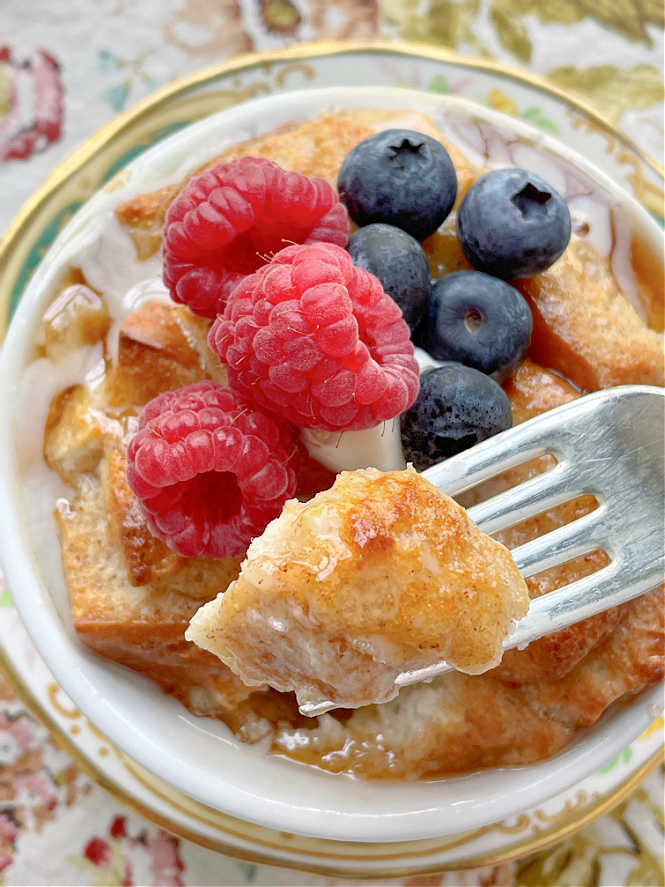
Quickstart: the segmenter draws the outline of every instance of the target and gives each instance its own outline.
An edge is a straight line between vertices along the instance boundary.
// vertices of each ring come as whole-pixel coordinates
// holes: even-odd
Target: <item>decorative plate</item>
[[[159,140],[200,117],[258,95],[331,85],[404,85],[463,96],[521,118],[554,135],[591,160],[654,211],[662,206],[662,170],[628,139],[590,109],[533,77],[483,61],[462,58],[448,51],[422,47],[374,43],[366,46],[322,44],[239,58],[171,85],[101,130],[56,169],[15,219],[0,247],[0,329],[1,333],[31,274],[62,226],[88,197],[132,159]],[[618,756],[581,783],[537,808],[500,823],[450,838],[373,845],[325,841],[276,832],[226,816],[178,792],[142,768],[110,744],[62,693],[37,655],[21,625],[7,590],[0,596],[0,665],[19,693],[86,772],[125,803],[162,826],[200,844],[244,858],[338,875],[393,876],[502,862],[549,845],[618,803],[662,757],[663,733],[662,717]]]

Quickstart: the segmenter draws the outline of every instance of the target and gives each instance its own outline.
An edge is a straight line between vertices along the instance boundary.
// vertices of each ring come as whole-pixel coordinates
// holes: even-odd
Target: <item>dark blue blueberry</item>
[[[428,136],[411,130],[393,129],[380,132],[356,145],[345,158],[339,172],[337,185],[340,195],[354,221],[361,226],[376,222],[383,222],[403,229],[420,241],[434,232],[448,215],[455,201],[457,190],[456,173],[448,152],[442,144]]]
[[[443,361],[458,361],[487,374],[504,373],[518,362],[529,344],[533,326],[531,311],[523,296],[511,285],[502,280],[477,271],[460,271],[448,275],[436,282],[432,289],[430,299],[417,335],[420,344],[433,358]]]
[[[430,273],[427,258],[419,243],[404,231],[391,225],[377,223],[358,229],[349,239],[348,250],[355,264],[362,266],[378,278],[386,291],[401,308],[406,321],[413,332],[420,320],[430,295]]]
[[[482,441],[512,426],[512,415],[510,403],[502,388],[490,377],[472,368],[450,362],[421,376],[420,392],[415,402],[401,417],[401,434],[405,457],[419,470],[423,470]]]
[[[479,270],[506,280],[531,276],[547,269],[566,249],[571,235],[571,220],[567,204],[558,192],[539,176],[525,170],[509,168],[493,171],[479,178],[467,192],[458,211],[457,232],[463,251],[473,266]]]

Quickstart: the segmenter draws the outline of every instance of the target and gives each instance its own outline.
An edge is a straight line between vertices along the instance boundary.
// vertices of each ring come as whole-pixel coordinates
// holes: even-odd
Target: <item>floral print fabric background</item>
[[[0,233],[33,190],[62,158],[108,120],[168,81],[243,51],[272,49],[319,38],[364,39],[377,36],[429,42],[478,56],[521,65],[576,93],[625,130],[647,152],[659,160],[663,152],[663,4],[658,0],[336,0],[97,0],[0,0]],[[229,860],[169,835],[121,807],[78,770],[4,684],[0,683],[0,879],[6,884],[333,884],[337,881]],[[662,884],[663,778],[662,767],[619,809],[549,850],[519,862],[480,871],[412,878],[401,883],[420,885]],[[0,576],[0,605],[5,600]]]
[[[24,0],[16,4],[3,0],[0,4],[0,177],[3,199],[0,209],[0,230],[55,164],[106,121],[173,78],[251,49],[264,50],[321,38],[360,39],[379,36],[429,42],[474,55],[520,65],[549,78],[556,85],[577,93],[625,130],[655,159],[663,156],[663,5],[661,0],[358,0],[168,0]]]

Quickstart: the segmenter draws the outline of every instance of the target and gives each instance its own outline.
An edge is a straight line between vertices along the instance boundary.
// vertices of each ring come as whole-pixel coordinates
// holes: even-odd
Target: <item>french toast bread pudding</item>
[[[459,448],[599,388],[632,383],[663,385],[663,340],[657,276],[638,274],[629,257],[643,249],[635,232],[601,250],[571,204],[572,230],[562,250],[550,244],[546,267],[501,277],[484,267],[457,227],[474,206],[465,199],[493,165],[473,163],[422,113],[353,110],[331,113],[234,145],[182,181],[120,200],[110,225],[132,247],[138,268],[163,266],[166,287],[150,284],[120,317],[109,310],[109,296],[89,268],[89,257],[64,278],[42,324],[38,353],[57,363],[79,349],[99,350],[98,372],[58,392],[51,402],[44,433],[44,461],[67,487],[56,514],[74,627],[80,640],[97,653],[148,677],[195,714],[221,719],[240,739],[326,770],[371,778],[431,778],[478,768],[531,763],[556,753],[613,704],[662,679],[665,669],[662,588],[500,657],[501,642],[532,599],[602,568],[609,558],[597,550],[523,581],[507,550],[591,512],[598,502],[585,494],[487,538],[467,518],[463,508],[552,467],[552,456],[537,457],[449,501],[403,461],[421,468]],[[365,201],[363,218],[352,198],[367,172],[355,148],[368,141],[379,158],[385,131],[415,132],[443,147],[455,173],[443,218],[421,199],[431,233],[407,232],[414,261],[427,260],[404,289],[414,299],[416,274],[425,278],[427,307],[418,309],[436,331],[424,340],[411,302],[398,306],[373,265],[407,241]],[[454,315],[455,281],[463,281],[468,299],[489,277],[513,324],[510,335],[492,336],[514,350],[494,369],[481,368],[468,341],[484,305]],[[443,658],[461,669],[393,695],[395,673]],[[310,720],[299,713],[298,702],[326,697],[345,707]],[[518,192],[542,208],[545,185],[534,175]],[[419,377],[412,342],[438,347]],[[451,412],[432,418],[435,380]],[[436,192],[443,195],[451,173],[435,159]],[[370,242],[370,228],[387,231],[383,253]],[[418,153],[402,135],[390,155]],[[220,248],[220,230],[233,213],[234,231]],[[317,449],[307,443],[312,429],[326,443]],[[468,361],[443,348],[468,348]],[[453,342],[444,342],[446,310]]]

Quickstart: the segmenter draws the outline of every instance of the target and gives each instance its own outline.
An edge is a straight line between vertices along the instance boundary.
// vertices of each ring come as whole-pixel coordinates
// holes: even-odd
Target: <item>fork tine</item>
[[[522,429],[518,428],[510,429],[476,445],[468,451],[464,451],[422,471],[422,476],[447,495],[454,496],[499,473],[544,454],[548,450],[543,446],[537,445],[516,449],[511,435]]]
[[[499,473],[548,452],[558,455],[569,448],[580,428],[591,429],[596,427],[594,417],[602,412],[606,402],[614,396],[611,390],[603,390],[572,401],[534,417],[528,421],[498,434],[422,472],[423,476],[445,493],[454,496]]]
[[[551,412],[561,413],[575,402],[531,419],[528,423],[513,427],[490,438],[422,472],[423,476],[445,493],[453,496],[497,474],[551,451],[551,439],[560,419],[551,417]]]
[[[518,624],[513,634],[508,637],[503,649],[523,646],[543,636],[551,634],[606,610],[613,608],[657,587],[662,581],[662,558],[659,565],[642,575],[628,571],[620,560],[615,560],[599,571],[559,589],[532,600],[528,614]]]
[[[484,501],[468,510],[469,517],[486,533],[491,533],[513,525],[518,522],[576,497],[586,491],[575,488],[575,473],[566,463],[560,463],[554,468]]]
[[[525,578],[574,558],[602,546],[602,541],[594,537],[593,528],[599,526],[606,508],[601,504],[597,509],[572,522],[534,539],[512,550],[511,554],[521,574]]]

